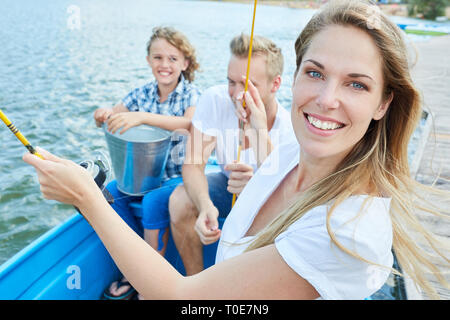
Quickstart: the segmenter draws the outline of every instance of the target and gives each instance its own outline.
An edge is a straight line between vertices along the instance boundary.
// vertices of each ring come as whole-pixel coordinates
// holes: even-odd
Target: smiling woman
[[[366,32],[351,26],[334,25],[326,28],[314,36],[314,40],[306,51],[305,56],[297,71],[293,91],[293,99],[292,118],[294,122],[294,126],[299,128],[297,137],[304,152],[318,158],[335,157],[334,161],[340,161],[363,136],[372,120],[380,120],[386,112],[392,99],[392,93],[387,97],[383,97],[384,84],[382,70],[382,64],[376,44]],[[329,49],[324,51],[324,46]]]
[[[421,234],[441,258],[448,264],[448,246],[441,243],[419,223],[416,213],[421,210],[448,219],[447,207],[438,208],[426,200],[426,195],[434,194],[450,200],[448,192],[425,186],[411,178],[407,160],[407,144],[421,115],[421,101],[417,90],[411,80],[405,46],[399,29],[382,13],[374,17],[374,11],[366,1],[335,1],[330,3],[308,23],[295,42],[297,67],[293,89],[292,119],[301,152],[298,167],[305,166],[304,175],[299,180],[300,189],[307,188],[286,211],[281,214],[264,229],[246,250],[251,250],[274,242],[284,232],[295,229],[294,225],[305,219],[310,209],[325,204],[331,204],[326,216],[326,229],[333,244],[353,257],[378,266],[388,266],[380,261],[373,260],[375,252],[385,246],[384,255],[389,255],[390,243],[407,277],[411,277],[431,298],[439,298],[438,294],[426,277],[430,272],[448,289],[448,284],[440,270],[426,259],[428,255],[410,234],[415,233]],[[343,213],[341,209],[350,197],[362,194],[368,195],[375,199],[391,199],[388,212],[390,226],[385,229],[374,222],[366,234],[362,223],[350,243],[345,237],[339,237],[340,228],[332,228]],[[367,247],[361,251],[349,249],[358,247],[357,234],[381,246]],[[357,217],[363,221],[371,210],[360,210],[362,214]],[[373,28],[374,18],[378,21],[377,28]],[[377,213],[379,219],[384,214],[382,210]],[[372,260],[365,258],[372,255]],[[315,169],[316,175],[311,176]]]
[[[403,271],[431,296],[438,299],[437,293],[423,275],[430,270],[443,284],[447,285],[441,272],[426,259],[426,255],[409,234],[414,231],[424,235],[439,255],[448,262],[433,236],[422,227],[415,216],[417,207],[439,216],[447,208],[436,208],[424,199],[423,192],[437,193],[450,198],[448,193],[423,186],[410,177],[407,158],[407,145],[421,114],[420,96],[411,81],[405,47],[399,29],[381,13],[379,28],[372,28],[373,11],[370,2],[348,0],[331,2],[313,17],[296,40],[296,65],[291,115],[296,138],[282,143],[272,152],[243,190],[223,226],[215,265],[191,277],[183,277],[169,263],[132,231],[107,203],[90,176],[80,166],[41,150],[45,160],[26,154],[23,159],[36,168],[44,196],[77,206],[98,234],[124,275],[144,298],[154,299],[364,299],[379,290],[392,270],[394,249]],[[257,89],[249,81],[249,92],[243,96],[250,110],[265,110]],[[266,171],[275,162],[278,170]]]

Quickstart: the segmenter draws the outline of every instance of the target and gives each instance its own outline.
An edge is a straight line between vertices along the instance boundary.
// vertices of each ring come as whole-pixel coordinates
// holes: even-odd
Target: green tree
[[[418,14],[422,14],[425,19],[434,20],[436,17],[445,15],[445,9],[449,4],[449,0],[408,0],[408,10],[410,16],[415,16]]]

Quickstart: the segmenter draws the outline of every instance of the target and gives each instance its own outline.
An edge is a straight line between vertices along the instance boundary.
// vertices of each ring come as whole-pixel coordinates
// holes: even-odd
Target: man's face
[[[250,66],[249,80],[254,84],[258,91],[264,104],[267,106],[270,96],[274,89],[273,81],[268,78],[266,63],[266,56],[257,55],[256,56],[252,56]],[[243,58],[232,55],[229,62],[228,69],[228,88],[229,94],[232,100],[235,101],[238,94],[244,91],[245,85],[245,78],[247,70],[247,58]]]

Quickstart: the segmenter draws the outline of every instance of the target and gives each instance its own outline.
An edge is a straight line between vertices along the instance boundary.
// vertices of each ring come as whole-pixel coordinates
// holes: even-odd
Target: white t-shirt
[[[229,177],[229,172],[224,170],[225,165],[237,160],[239,141],[239,120],[234,111],[235,107],[228,93],[227,85],[218,85],[207,89],[199,98],[193,118],[192,123],[196,129],[205,134],[217,138],[216,148],[215,148],[217,160],[222,172]],[[269,132],[269,136],[274,146],[287,139],[291,140],[295,138],[290,117],[290,112],[285,109],[278,104],[276,117],[273,126]],[[257,164],[252,147],[241,151],[240,158],[240,162],[254,166],[253,167],[255,173],[257,169]]]
[[[321,205],[309,211],[275,239],[275,246],[286,263],[317,290],[322,299],[364,299],[376,292],[387,280],[390,270],[366,263],[349,255],[338,248],[331,240],[326,227],[326,218],[329,205]],[[390,198],[372,197],[366,195],[350,196],[334,210],[331,216],[331,230],[336,233],[337,239],[344,247],[370,261],[391,268],[393,263],[392,246],[392,226],[389,214]],[[273,151],[245,187],[224,223],[216,257],[216,263],[240,254],[246,249],[254,236],[244,237],[259,210],[283,179],[299,162],[299,144],[291,141],[278,146],[279,150]],[[273,174],[263,174],[264,166],[270,166],[272,154],[281,153],[279,171]],[[361,213],[361,207],[366,199],[369,200]]]

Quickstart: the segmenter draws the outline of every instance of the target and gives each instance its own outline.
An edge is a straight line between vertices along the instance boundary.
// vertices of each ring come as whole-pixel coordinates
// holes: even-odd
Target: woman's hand
[[[75,206],[81,210],[85,206],[90,203],[93,198],[99,196],[103,198],[101,192],[89,172],[79,165],[69,160],[60,158],[38,147],[37,151],[47,160],[43,160],[29,153],[24,154],[23,160],[34,167],[37,172],[41,191],[45,199],[54,200]]]
[[[111,115],[107,121],[108,127],[108,131],[114,134],[118,129],[122,128],[122,130],[118,133],[122,134],[131,128],[142,124],[143,118],[143,112],[122,112],[115,114]]]

